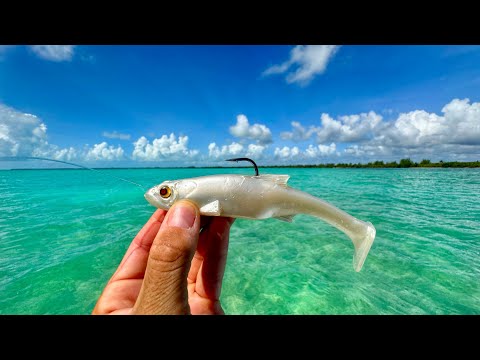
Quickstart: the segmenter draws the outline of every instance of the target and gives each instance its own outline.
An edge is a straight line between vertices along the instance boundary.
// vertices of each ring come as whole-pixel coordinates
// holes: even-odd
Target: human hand
[[[94,309],[93,314],[224,314],[219,300],[222,282],[226,263],[230,228],[234,221],[234,218],[218,217],[201,217],[197,206],[189,201],[178,201],[169,211],[157,210],[133,240],[118,268],[107,284]]]

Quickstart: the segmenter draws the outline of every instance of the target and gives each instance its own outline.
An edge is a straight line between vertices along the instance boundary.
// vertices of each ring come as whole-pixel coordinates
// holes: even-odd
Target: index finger
[[[150,249],[164,219],[167,212],[165,210],[157,209],[135,237],[126,252],[119,266],[109,282],[125,279],[138,278],[138,276],[144,273],[146,266]]]
[[[221,286],[224,274],[227,258],[229,239],[229,234],[231,226],[235,220],[234,218],[224,217],[214,217],[211,221],[206,231],[201,233],[196,253],[193,259],[188,278],[190,282],[196,282],[195,290],[201,297],[218,300],[220,296]]]

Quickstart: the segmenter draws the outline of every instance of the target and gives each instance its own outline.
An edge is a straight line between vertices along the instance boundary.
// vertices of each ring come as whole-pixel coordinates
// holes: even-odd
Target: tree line
[[[438,162],[433,162],[427,159],[424,159],[420,162],[413,161],[409,158],[399,160],[399,162],[395,161],[391,162],[378,161],[370,162],[365,164],[359,163],[330,163],[324,164],[302,165],[293,165],[267,166],[270,167],[278,167],[313,168],[413,168],[417,167],[424,168],[476,168],[480,167],[480,161],[468,162],[452,161],[454,162],[445,162],[441,160]]]

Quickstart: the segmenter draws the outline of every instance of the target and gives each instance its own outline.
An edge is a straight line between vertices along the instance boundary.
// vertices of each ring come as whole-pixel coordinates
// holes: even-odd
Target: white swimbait
[[[149,203],[157,208],[167,210],[178,200],[187,199],[197,204],[202,215],[213,216],[223,216],[236,218],[259,219],[276,218],[280,220],[291,222],[293,217],[298,214],[306,214],[314,216],[323,220],[345,233],[352,241],[355,248],[353,263],[355,271],[360,271],[368,254],[376,234],[374,226],[369,222],[361,221],[328,203],[307,193],[291,188],[287,184],[290,175],[279,175],[273,174],[253,176],[230,174],[225,174],[170,181],[165,181],[159,185],[153,187],[145,193],[145,198]]]

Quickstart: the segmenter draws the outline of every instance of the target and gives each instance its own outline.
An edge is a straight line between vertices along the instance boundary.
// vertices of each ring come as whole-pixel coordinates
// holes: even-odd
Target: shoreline
[[[311,164],[285,165],[272,165],[258,166],[258,168],[346,168],[350,169],[367,168],[381,169],[404,168],[480,168],[480,161],[464,162],[455,161],[449,162],[445,162],[441,160],[437,163],[432,162],[426,158],[419,163],[407,158],[401,159],[398,163],[395,161],[391,162],[375,161],[364,164],[360,163],[343,163]],[[250,168],[253,166],[170,166],[162,167],[158,166],[132,167],[93,167],[89,168],[82,165],[71,163],[71,165],[81,167],[71,168],[67,167],[55,168],[5,168],[0,170],[87,170],[114,170],[149,169],[217,169],[240,168]]]
[[[315,165],[299,166],[290,166],[286,165],[284,166],[258,166],[259,169],[278,168],[290,168],[311,169],[315,168],[320,169],[405,169],[409,168],[414,169],[457,169],[480,168],[480,165],[472,166],[426,166],[404,167],[394,167],[384,166],[382,167],[378,166],[374,167],[362,166],[319,166]],[[238,167],[212,167],[206,166],[204,167],[200,166],[198,167],[121,167],[99,168],[90,168],[96,170],[154,170],[179,169],[248,169],[253,168],[248,166]],[[0,171],[25,171],[48,170],[70,170],[91,171],[90,169],[76,168],[22,168],[10,169],[6,168],[4,169],[0,169]]]

